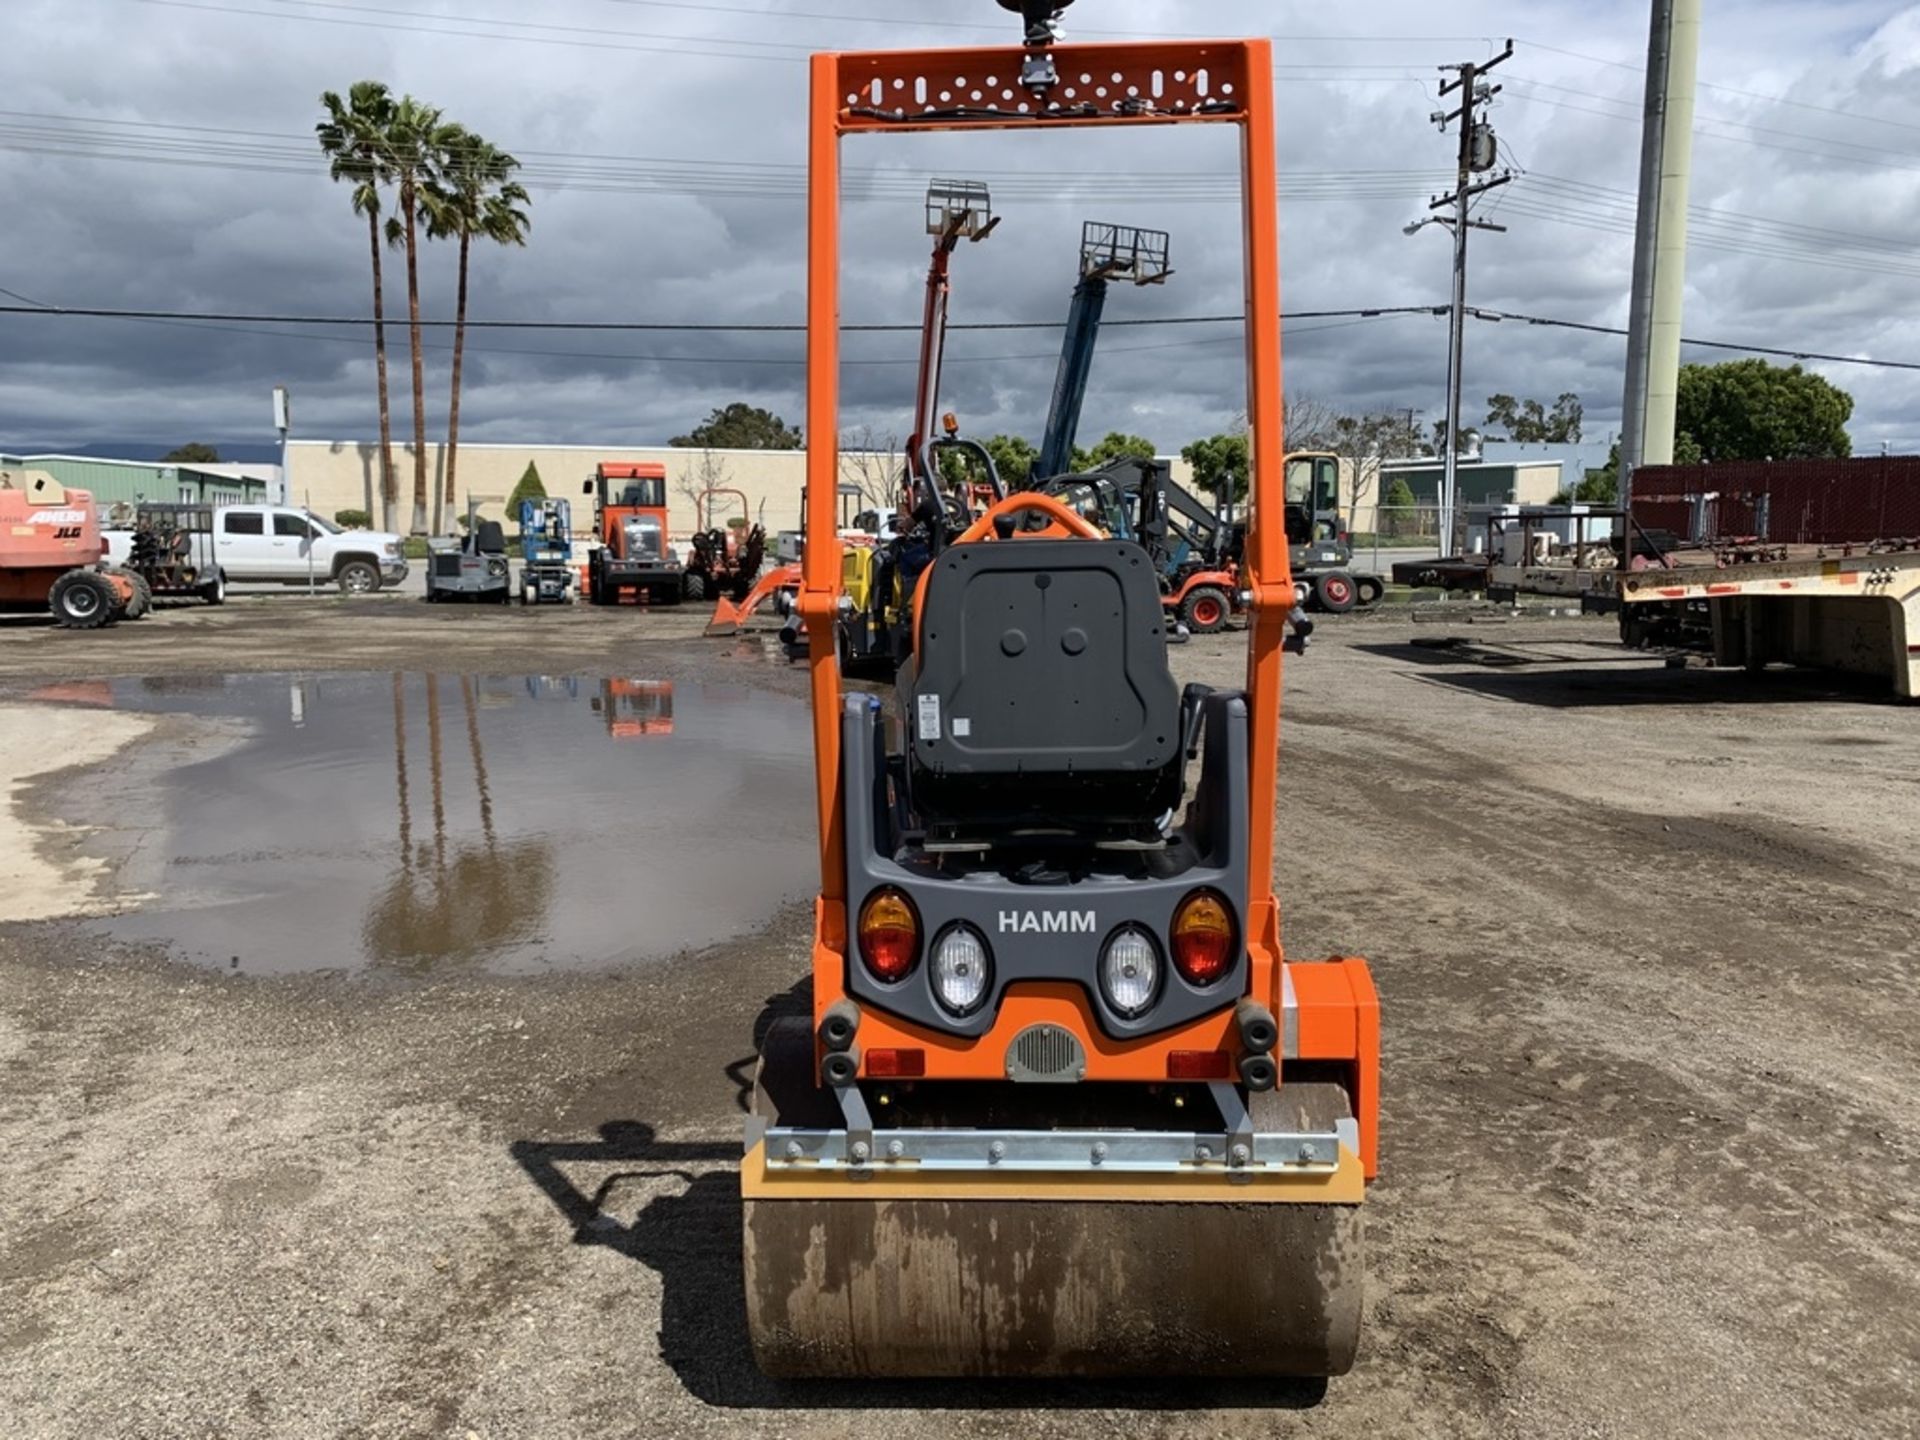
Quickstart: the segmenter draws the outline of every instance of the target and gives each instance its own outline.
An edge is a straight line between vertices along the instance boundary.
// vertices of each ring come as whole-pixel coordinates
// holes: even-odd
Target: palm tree
[[[398,190],[399,215],[389,218],[386,229],[388,244],[404,250],[406,260],[411,355],[414,444],[414,510],[412,531],[416,534],[428,533],[424,384],[418,278],[418,226],[425,188],[433,181],[443,157],[446,139],[458,130],[444,121],[440,111],[408,95],[396,104],[385,134],[384,158]],[[439,529],[438,492],[436,488],[434,530]]]
[[[454,126],[455,133],[445,139],[445,161],[438,176],[425,188],[423,204],[430,239],[458,238],[459,246],[457,299],[443,499],[450,508],[456,497],[456,469],[465,322],[467,309],[470,244],[475,237],[504,245],[524,245],[530,221],[522,206],[530,205],[530,198],[522,186],[510,178],[520,162],[477,135]]]
[[[380,186],[391,177],[383,157],[386,135],[395,107],[387,87],[373,80],[354,83],[345,102],[336,92],[327,91],[320,97],[328,117],[315,126],[320,147],[329,158],[331,179],[352,185],[351,202],[355,213],[367,217],[371,251],[380,444],[380,487],[382,523],[390,531],[394,528],[397,491],[393,462],[385,334],[380,219],[381,203]],[[364,482],[364,507],[370,516],[374,513],[371,474]]]

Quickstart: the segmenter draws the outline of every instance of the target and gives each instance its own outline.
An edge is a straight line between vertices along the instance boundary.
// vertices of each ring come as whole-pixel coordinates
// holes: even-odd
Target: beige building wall
[[[1516,503],[1532,506],[1549,504],[1562,487],[1563,481],[1561,462],[1518,463],[1515,470],[1514,497]]]
[[[574,528],[583,535],[592,529],[592,509],[582,490],[600,461],[664,464],[668,475],[669,527],[674,538],[685,538],[697,528],[696,496],[709,486],[743,491],[752,518],[772,532],[799,528],[806,459],[805,451],[730,450],[594,445],[484,444],[462,442],[458,451],[455,515],[463,514],[470,493],[484,518],[506,519],[505,502],[530,462],[536,465],[547,494],[572,500]],[[377,441],[310,441],[289,443],[288,501],[329,518],[339,510],[363,508],[366,484],[372,479],[376,495],[374,523],[379,525]],[[841,453],[842,486],[858,486],[862,499],[842,501],[846,516],[891,498],[903,462],[901,455],[847,451]],[[394,446],[399,495],[398,528],[404,532],[411,519],[413,447]],[[443,446],[427,446],[428,485],[444,484]],[[1176,458],[1172,471],[1178,483],[1191,484],[1191,466]],[[738,500],[725,496],[719,518],[738,513]]]
[[[797,528],[805,468],[805,452],[541,444],[460,444],[454,514],[463,514],[470,494],[483,517],[506,519],[505,502],[531,462],[536,466],[547,494],[572,500],[574,527],[583,533],[592,529],[592,506],[582,491],[600,461],[665,464],[668,476],[669,528],[675,536],[687,536],[697,527],[695,495],[708,487],[732,487],[745,493],[750,514],[770,531]],[[373,478],[376,495],[375,525],[378,524],[378,443],[365,441],[296,441],[290,444],[288,494],[291,502],[328,517],[340,510],[363,508],[367,479]],[[412,517],[413,447],[395,445],[399,502],[397,527],[404,530]],[[428,486],[444,485],[444,446],[430,445],[427,448]],[[877,476],[898,466],[884,456],[845,457],[845,461],[864,463]],[[727,496],[720,516],[738,511],[738,500]],[[858,480],[859,463],[842,463]]]

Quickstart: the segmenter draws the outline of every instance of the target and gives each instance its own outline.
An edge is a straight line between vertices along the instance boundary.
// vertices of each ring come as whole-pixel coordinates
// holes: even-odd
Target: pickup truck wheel
[[[350,595],[374,593],[381,588],[381,579],[378,569],[370,562],[359,560],[348,560],[340,566],[335,577],[341,593]]]

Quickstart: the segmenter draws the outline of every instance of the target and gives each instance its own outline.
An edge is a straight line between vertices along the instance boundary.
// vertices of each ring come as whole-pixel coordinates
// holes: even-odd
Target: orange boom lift
[[[757,1361],[775,1376],[1101,1374],[1332,1375],[1350,1368],[1361,1328],[1361,1203],[1377,1162],[1378,1006],[1367,965],[1357,958],[1305,961],[1284,955],[1272,876],[1287,854],[1273,833],[1284,622],[1294,603],[1285,539],[1272,55],[1268,41],[1076,45],[1056,42],[1053,3],[1001,3],[1027,12],[1022,46],[818,55],[812,59],[807,534],[799,607],[808,624],[822,885],[815,909],[811,1017],[775,1020],[763,1041],[742,1165],[745,1298]],[[1153,567],[1135,543],[1110,539],[1050,496],[1021,492],[996,501],[920,577],[912,659],[897,683],[901,722],[889,726],[878,698],[843,689],[833,641],[841,571],[833,514],[837,465],[839,139],[848,133],[1146,125],[1237,126],[1243,166],[1252,501],[1244,574],[1252,611],[1244,690],[1175,685]]]

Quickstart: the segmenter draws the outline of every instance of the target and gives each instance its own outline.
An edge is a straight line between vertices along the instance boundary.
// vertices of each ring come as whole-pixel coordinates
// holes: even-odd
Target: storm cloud
[[[193,311],[359,315],[370,312],[366,233],[312,145],[319,93],[372,77],[419,96],[521,157],[534,201],[530,247],[476,253],[471,314],[490,320],[789,325],[803,318],[805,54],[812,49],[996,42],[1015,29],[991,0],[736,0],[718,5],[576,0],[534,7],[484,0],[11,0],[0,26],[12,64],[0,143],[8,223],[0,286],[35,303]],[[1430,125],[1443,63],[1490,55],[1514,36],[1493,117],[1518,180],[1481,208],[1508,232],[1474,234],[1470,302],[1487,308],[1617,327],[1626,321],[1646,5],[1385,1],[1363,7],[1079,0],[1069,34],[1273,33],[1277,42],[1285,303],[1290,311],[1444,304],[1449,249],[1439,228],[1403,234],[1450,173],[1453,141]],[[1686,323],[1689,336],[1852,355],[1920,359],[1908,332],[1920,274],[1903,241],[1920,220],[1920,8],[1861,1],[1718,0],[1706,13]],[[1114,294],[1110,320],[1237,312],[1241,259],[1230,128],[1089,134],[892,136],[848,142],[844,320],[917,324],[926,251],[918,193],[932,175],[987,179],[1004,220],[993,238],[955,257],[955,323],[1062,320],[1083,219],[1168,229],[1177,273],[1165,287]],[[0,314],[0,446],[84,444],[101,433],[229,442],[270,439],[268,388],[291,385],[300,435],[363,438],[376,430],[372,348],[365,330],[124,321]],[[788,332],[487,331],[471,335],[461,433],[470,440],[659,443],[736,398],[801,419],[803,337]],[[1168,450],[1229,425],[1244,403],[1235,325],[1114,327],[1105,337],[1083,429],[1138,431]],[[1390,316],[1289,324],[1287,387],[1344,408],[1442,412],[1445,321]],[[1617,425],[1624,341],[1510,321],[1469,327],[1465,394],[1582,395],[1592,437]],[[1059,333],[1037,328],[956,333],[944,399],[974,432],[1039,432]],[[898,434],[911,408],[911,334],[848,335],[842,426]],[[1920,450],[1913,374],[1816,364],[1856,396],[1855,447]],[[438,245],[424,255],[425,312],[452,316],[452,250]],[[427,360],[430,429],[444,427],[449,331],[431,331]],[[405,331],[390,329],[396,433],[407,433]],[[397,255],[389,269],[389,316],[404,312]]]

